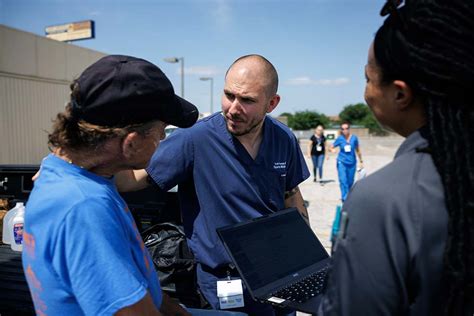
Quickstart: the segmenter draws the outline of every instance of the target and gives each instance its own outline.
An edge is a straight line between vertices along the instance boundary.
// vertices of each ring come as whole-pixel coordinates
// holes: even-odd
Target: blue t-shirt
[[[354,165],[357,163],[356,156],[356,152],[355,152],[359,145],[358,137],[352,134],[348,142],[342,134],[334,141],[333,146],[336,147],[340,147],[340,148],[337,160],[339,162],[341,162],[347,165]]]
[[[49,155],[43,160],[40,177],[35,183],[34,188],[27,203],[25,213],[23,265],[37,315],[112,315],[122,308],[132,305],[142,299],[149,290],[157,309],[161,304],[162,296],[158,278],[150,256],[142,241],[132,216],[126,204],[117,192],[112,180],[96,175],[67,162],[53,155]]]
[[[308,169],[296,138],[288,128],[276,120],[267,116],[263,126],[263,138],[256,159],[252,158],[240,142],[227,131],[225,120],[221,113],[216,113],[196,123],[192,128],[175,131],[169,138],[162,142],[153,156],[147,171],[150,176],[162,189],[167,190],[179,183],[179,195],[185,231],[188,237],[188,242],[198,262],[213,268],[231,262],[216,232],[216,228],[237,223],[284,209],[284,192],[292,189],[309,177]]]

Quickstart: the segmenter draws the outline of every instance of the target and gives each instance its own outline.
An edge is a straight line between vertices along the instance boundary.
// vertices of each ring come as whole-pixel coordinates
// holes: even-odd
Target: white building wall
[[[69,84],[74,79],[88,66],[106,54],[56,41],[39,36],[0,25],[0,164],[39,164],[41,160],[49,151],[47,145],[47,132],[51,129],[52,121],[57,113],[63,110],[69,95]]]

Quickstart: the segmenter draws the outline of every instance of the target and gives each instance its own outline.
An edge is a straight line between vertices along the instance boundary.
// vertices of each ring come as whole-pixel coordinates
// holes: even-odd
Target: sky
[[[379,14],[384,0],[172,0],[0,0],[0,24],[43,36],[47,26],[92,19],[95,23],[95,38],[71,43],[108,54],[126,54],[146,59],[160,67],[171,80],[177,94],[181,92],[180,63],[167,63],[163,59],[167,57],[184,57],[184,97],[197,105],[201,112],[210,112],[211,81],[201,81],[200,77],[213,77],[214,111],[219,111],[225,73],[230,64],[237,58],[243,55],[256,53],[264,56],[271,61],[278,71],[280,103],[272,114],[310,110],[330,115],[337,115],[346,105],[362,102],[365,84],[364,71],[368,49],[376,31],[383,21]]]

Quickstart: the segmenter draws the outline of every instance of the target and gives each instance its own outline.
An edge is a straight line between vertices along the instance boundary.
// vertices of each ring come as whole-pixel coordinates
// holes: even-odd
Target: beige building
[[[63,110],[69,95],[69,84],[75,78],[89,65],[105,55],[100,52],[57,41],[15,29],[0,25],[0,164],[39,164],[41,160],[49,151],[47,145],[47,133],[50,129],[52,120],[58,112]]]

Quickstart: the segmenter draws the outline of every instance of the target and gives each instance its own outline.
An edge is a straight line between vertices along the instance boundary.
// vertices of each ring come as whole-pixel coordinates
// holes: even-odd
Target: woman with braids
[[[333,259],[333,266],[321,307],[321,315],[472,315],[474,311],[474,102],[472,95],[474,84],[474,0],[425,0],[409,1],[402,7],[397,7],[401,1],[387,2],[381,13],[388,16],[369,49],[366,71],[367,82],[365,96],[367,103],[381,124],[406,138],[391,164],[356,184],[344,205],[343,211],[348,212],[348,220],[336,244]]]

